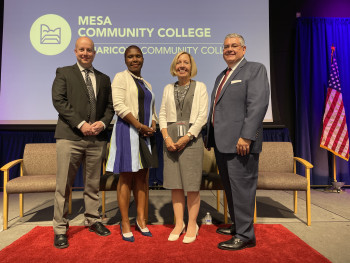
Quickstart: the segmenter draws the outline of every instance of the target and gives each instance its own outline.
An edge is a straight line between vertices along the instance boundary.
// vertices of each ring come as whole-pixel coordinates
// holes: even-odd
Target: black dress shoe
[[[236,229],[234,224],[230,225],[232,226],[219,228],[216,231],[217,233],[225,235],[230,235],[234,236],[236,233]]]
[[[54,245],[55,247],[60,249],[67,248],[69,245],[68,241],[67,236],[66,234],[58,234],[60,235],[55,235],[54,240]]]
[[[92,232],[94,232],[99,235],[102,236],[107,236],[111,234],[111,233],[101,222],[97,222],[93,224],[89,227],[89,231]]]
[[[256,241],[254,240],[244,241],[238,238],[232,237],[233,238],[229,240],[224,242],[219,243],[218,248],[225,250],[240,250],[251,247],[255,247],[256,245]]]

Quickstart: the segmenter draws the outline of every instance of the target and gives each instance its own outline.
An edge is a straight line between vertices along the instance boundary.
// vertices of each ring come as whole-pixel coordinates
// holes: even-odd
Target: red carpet
[[[182,235],[178,241],[172,242],[166,241],[173,226],[165,225],[152,225],[148,226],[153,235],[151,238],[142,236],[139,232],[134,232],[135,239],[134,243],[122,241],[120,233],[119,225],[108,226],[112,233],[109,237],[99,237],[95,233],[89,232],[87,228],[76,226],[70,227],[68,234],[70,246],[64,250],[56,249],[53,245],[53,227],[37,227],[7,247],[0,251],[0,259],[1,263],[10,262],[32,263],[43,262],[116,262],[120,263],[129,262],[202,262],[286,262],[331,262],[281,225],[255,224],[257,246],[239,251],[225,251],[217,248],[217,244],[228,239],[228,237],[215,233],[217,226],[211,225],[204,225],[200,227],[198,239],[192,244],[182,244]]]

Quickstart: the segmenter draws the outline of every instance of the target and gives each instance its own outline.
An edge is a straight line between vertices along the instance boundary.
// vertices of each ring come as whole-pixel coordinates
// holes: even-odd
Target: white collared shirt
[[[93,67],[89,67],[91,68],[87,68],[90,70],[89,75],[89,76],[91,80],[95,96],[96,99],[97,97],[96,86],[96,78],[95,76]],[[77,64],[82,75],[85,82],[85,71],[84,73],[85,68],[80,65],[78,61]],[[77,128],[80,129],[82,126],[86,121],[85,120],[78,124]],[[106,126],[106,125],[101,121],[104,127],[105,130]]]
[[[242,59],[231,68],[231,70],[227,77],[225,81],[226,82],[222,84],[222,88],[224,86],[227,81],[230,77],[231,75],[241,62],[244,58],[243,56]],[[218,88],[220,85],[222,81],[225,76],[225,74],[224,74],[221,79],[217,88],[216,91],[214,99],[213,109],[211,119],[212,124],[213,122],[213,117],[215,110],[215,102],[216,96],[218,89]],[[228,66],[227,69],[229,68]]]
[[[231,68],[231,71],[227,77],[224,84],[223,83],[223,87],[227,81],[230,77],[234,71],[238,66],[244,58],[243,56],[242,58],[235,66]],[[219,84],[218,88],[220,86],[221,82],[225,76],[226,75],[223,75],[219,83]],[[228,66],[227,69],[229,68]],[[217,93],[217,88],[216,91]],[[216,93],[215,96],[216,98]]]
[[[93,67],[89,67],[91,68],[87,68],[90,70],[89,75],[89,76],[91,80],[95,96],[95,98],[97,98],[96,89],[96,78],[95,76]],[[85,71],[84,73],[85,68],[80,65],[78,61],[77,64],[83,77],[83,78],[85,82]]]

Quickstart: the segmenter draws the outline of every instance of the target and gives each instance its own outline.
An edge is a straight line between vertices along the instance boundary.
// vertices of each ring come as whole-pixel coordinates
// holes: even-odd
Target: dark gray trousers
[[[231,154],[221,153],[215,148],[215,154],[221,178],[225,191],[228,203],[229,213],[232,221],[236,226],[236,237],[244,241],[255,240],[254,226],[253,226],[255,202],[256,191],[258,175],[258,168],[259,154],[255,153],[249,154],[245,156],[241,156],[236,154]]]

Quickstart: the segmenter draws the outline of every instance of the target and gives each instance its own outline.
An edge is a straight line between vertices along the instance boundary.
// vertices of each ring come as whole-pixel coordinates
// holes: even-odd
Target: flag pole
[[[320,143],[320,147],[325,149],[333,153],[333,180],[332,184],[339,194],[341,186],[345,183],[337,181],[337,172],[336,155],[347,161],[349,160],[349,140],[344,107],[340,85],[339,73],[337,64],[336,63],[336,56],[335,52],[336,48],[332,43],[331,50],[331,59],[329,76],[325,109],[323,119],[323,128]],[[331,106],[336,103],[340,107],[333,107]],[[335,140],[331,140],[331,138],[335,138]]]
[[[336,175],[336,156],[337,155],[333,154],[333,176],[334,182],[337,182]]]
[[[336,175],[336,156],[333,152],[333,178],[334,182],[337,182]],[[333,62],[333,55],[335,51],[335,47],[334,44],[332,44],[331,49],[332,50],[331,55],[331,65]]]

